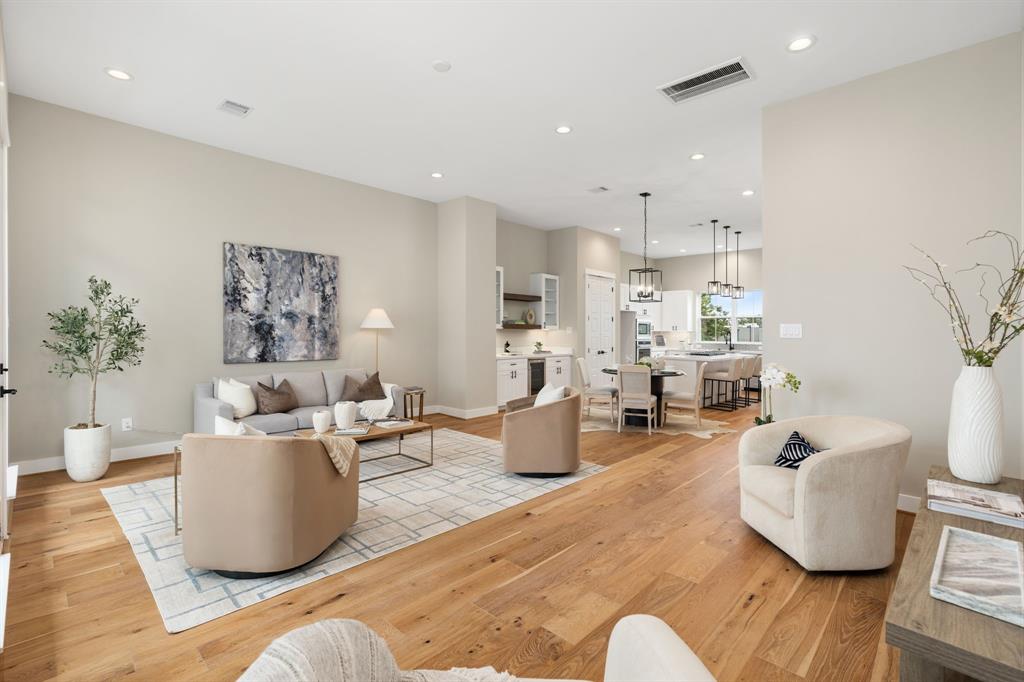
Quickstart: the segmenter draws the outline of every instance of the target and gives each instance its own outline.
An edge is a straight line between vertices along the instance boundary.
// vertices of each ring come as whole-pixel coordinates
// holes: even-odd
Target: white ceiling
[[[501,218],[547,229],[578,225],[608,232],[619,225],[624,250],[640,251],[641,191],[653,192],[649,205],[650,255],[661,257],[711,251],[710,217],[743,229],[743,247],[760,245],[760,110],[763,106],[1021,29],[1022,3],[1018,0],[847,2],[352,2],[28,2],[2,1],[11,92],[220,147],[433,201],[469,195],[497,203]],[[742,55],[756,79],[699,99],[673,106],[656,87]],[[255,108],[242,120],[215,110],[225,97]],[[787,53],[787,42],[804,33],[816,34],[819,42],[805,53]],[[105,76],[103,67],[118,67],[136,76],[128,83]],[[443,75],[430,67],[437,58],[451,61],[453,68]],[[553,133],[560,123],[574,128],[568,136]],[[600,184],[611,190],[598,196],[585,191]],[[707,155],[697,163],[687,157],[697,150]],[[752,199],[739,196],[748,187],[759,192]]]

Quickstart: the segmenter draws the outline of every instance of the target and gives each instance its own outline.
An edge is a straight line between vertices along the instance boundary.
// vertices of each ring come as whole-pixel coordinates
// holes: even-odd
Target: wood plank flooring
[[[630,613],[652,613],[669,622],[720,680],[896,680],[898,654],[883,642],[883,615],[897,569],[857,574],[809,574],[738,519],[737,440],[757,412],[750,408],[729,414],[711,414],[738,431],[708,441],[692,437],[598,432],[584,434],[585,459],[611,467],[581,482],[381,558],[176,635],[166,634],[142,573],[98,488],[169,475],[170,456],[115,463],[102,481],[77,485],[60,472],[28,476],[21,480],[12,523],[12,579],[5,650],[0,658],[3,680],[181,679],[234,680],[274,637],[317,619],[337,617],[362,619],[385,637],[403,668],[493,665],[521,676],[601,680],[608,637],[616,620]],[[500,416],[464,421],[436,416],[427,418],[438,426],[498,439]],[[901,557],[914,516],[899,513],[897,555]]]

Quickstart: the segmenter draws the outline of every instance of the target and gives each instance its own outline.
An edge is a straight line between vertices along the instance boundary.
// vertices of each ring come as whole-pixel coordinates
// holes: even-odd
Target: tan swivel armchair
[[[358,455],[353,458],[346,476],[341,476],[319,441],[294,437],[224,436],[188,433],[183,439],[182,456],[183,549],[186,562],[196,568],[209,569],[229,577],[255,577],[292,570],[315,558],[356,521],[358,512],[359,474]]]
[[[547,405],[533,407],[535,396],[509,401],[503,421],[502,436],[504,467],[506,472],[528,475],[565,474],[577,471],[581,458],[581,423],[582,405],[581,394],[574,387],[566,387],[566,397]]]

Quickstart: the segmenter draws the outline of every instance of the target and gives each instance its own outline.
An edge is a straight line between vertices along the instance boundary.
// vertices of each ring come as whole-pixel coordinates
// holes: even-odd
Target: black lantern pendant
[[[643,268],[629,270],[629,302],[646,303],[662,302],[662,271],[648,266],[647,259],[647,198],[652,195],[648,192],[643,192],[638,195],[643,198],[644,206],[643,229],[643,254],[644,264]]]
[[[732,297],[733,291],[733,285],[729,283],[728,270],[728,241],[730,226],[724,226],[725,234],[725,281],[721,284],[720,291],[721,296],[726,297]]]
[[[713,248],[712,252],[713,274],[713,279],[708,282],[708,289],[707,293],[710,295],[718,295],[720,292],[721,282],[717,280],[716,269],[716,261],[717,255],[716,251],[717,247],[716,241],[716,230],[718,219],[712,219],[711,222],[713,229]]]
[[[732,299],[743,299],[745,294],[745,288],[739,285],[739,235],[743,232],[739,231],[735,231],[736,241],[736,271],[737,283],[732,288]]]

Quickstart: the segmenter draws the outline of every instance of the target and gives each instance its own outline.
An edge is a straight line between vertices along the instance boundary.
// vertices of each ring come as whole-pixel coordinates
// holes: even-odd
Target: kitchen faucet
[[[731,330],[724,330],[725,341],[727,344],[729,352],[734,350],[734,346],[732,342],[732,337]]]

